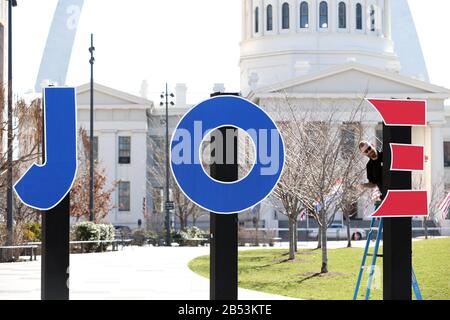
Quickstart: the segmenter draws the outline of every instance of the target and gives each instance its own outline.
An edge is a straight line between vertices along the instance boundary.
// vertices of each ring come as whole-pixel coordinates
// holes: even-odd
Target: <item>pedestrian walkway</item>
[[[209,280],[194,273],[188,268],[188,262],[196,257],[209,254],[209,247],[192,248],[188,247],[171,248],[161,247],[130,247],[122,251],[116,252],[76,255],[71,255],[70,287],[71,291],[70,298],[74,300],[117,300],[121,299],[152,300],[209,300]],[[9,264],[0,264],[0,300],[35,300],[40,299],[40,261]],[[271,300],[288,299],[281,296],[267,294],[249,290],[239,289],[239,300]]]

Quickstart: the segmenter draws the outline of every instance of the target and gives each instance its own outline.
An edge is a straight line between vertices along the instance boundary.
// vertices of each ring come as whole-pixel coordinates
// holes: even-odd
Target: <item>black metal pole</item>
[[[384,300],[412,300],[412,218],[384,218],[383,243],[383,294]],[[411,172],[390,171],[391,156],[390,143],[411,144],[412,138],[411,131],[411,127],[396,127],[384,126],[384,130],[383,175],[383,183],[384,187],[383,194],[388,190],[411,190],[412,185]]]
[[[91,45],[89,49],[91,54],[90,63],[91,68],[90,91],[90,151],[90,171],[89,204],[89,219],[92,223],[94,220],[94,154],[93,150],[94,136],[94,74],[94,65],[95,61],[94,54],[95,48],[93,42],[93,34],[91,34]]]
[[[69,282],[70,238],[70,191],[63,200],[54,208],[50,210],[42,212],[42,231],[41,235],[42,239],[41,254],[41,300],[69,300]],[[45,157],[46,153],[45,144],[45,132],[43,129],[42,134],[43,138],[42,149],[42,163],[45,163]],[[44,111],[41,116],[44,118]]]
[[[67,196],[54,208],[48,211],[42,212],[42,250],[41,273],[41,300],[69,300],[69,256],[70,212],[70,191]]]
[[[170,212],[169,203],[170,199],[169,178],[170,180],[169,171],[169,119],[168,112],[169,100],[168,85],[166,82],[165,97],[165,109],[166,107],[165,114],[166,136],[165,155],[166,175],[165,179],[166,184],[165,193],[165,208],[166,214],[165,218],[166,232],[166,246],[171,246],[171,229]]]
[[[12,58],[12,7],[17,5],[16,0],[9,0],[8,3],[8,121],[7,128],[8,126],[7,139],[7,213],[7,244],[12,245],[14,240],[13,233],[13,158],[13,81]]]
[[[210,212],[210,230],[211,234],[210,255],[210,300],[238,300],[238,214],[230,214],[224,215]],[[236,131],[235,127],[225,127],[218,129],[222,135],[224,149],[223,152],[223,159],[227,158],[226,150],[234,150],[234,159],[233,164],[227,164],[225,160],[223,164],[214,163],[211,167],[211,175],[214,179],[225,182],[232,182],[238,180],[238,164],[237,160],[238,140],[236,136],[234,139],[227,139],[227,130]],[[233,143],[233,149],[226,147]],[[225,95],[227,94],[214,94],[211,96]]]

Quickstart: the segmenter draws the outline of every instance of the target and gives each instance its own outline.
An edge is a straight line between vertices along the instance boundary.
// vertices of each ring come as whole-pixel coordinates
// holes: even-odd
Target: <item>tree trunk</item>
[[[255,243],[258,248],[259,244],[259,221],[257,218],[255,226]]]
[[[425,218],[427,217],[423,218],[423,225],[425,234],[425,238],[427,241],[428,237],[428,229],[427,222],[427,218]]]
[[[187,229],[188,227],[188,216],[185,216],[184,221],[184,229]]]
[[[348,242],[347,244],[347,248],[351,248],[352,246],[351,238],[351,234],[350,229],[351,231],[350,217],[348,216],[346,217],[347,223],[347,238]]]
[[[194,228],[196,226],[197,218],[194,214],[193,216],[192,221]]]
[[[318,225],[318,242],[317,249],[323,248],[322,247],[322,236],[321,238],[322,231],[320,225]]]
[[[180,214],[179,216],[180,228],[183,232],[186,229],[185,224],[186,224],[185,219],[183,214]]]
[[[294,245],[295,251],[297,254],[298,250],[298,221],[296,218],[295,222],[294,231]]]
[[[294,235],[293,231],[294,225],[293,221],[290,217],[288,222],[289,226],[289,260],[295,260],[295,252],[294,239]]]
[[[328,265],[327,246],[327,242],[326,229],[327,219],[325,215],[325,213],[321,214],[325,217],[322,218],[322,226],[320,226],[320,229],[322,229],[321,233],[322,243],[322,263],[321,272],[322,274],[327,273],[328,273]]]

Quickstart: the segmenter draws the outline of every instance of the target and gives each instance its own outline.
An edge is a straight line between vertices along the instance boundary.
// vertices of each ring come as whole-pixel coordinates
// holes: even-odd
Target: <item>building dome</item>
[[[337,65],[351,62],[375,67],[395,72],[400,72],[400,64],[394,49],[391,33],[391,17],[390,0],[242,0],[243,11],[241,53],[240,63],[241,71],[241,87],[244,94],[261,87],[269,86],[286,80],[312,73]]]

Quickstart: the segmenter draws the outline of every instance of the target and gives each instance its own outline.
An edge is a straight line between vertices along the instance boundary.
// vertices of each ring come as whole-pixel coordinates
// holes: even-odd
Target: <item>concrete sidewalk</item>
[[[132,299],[141,300],[209,300],[209,280],[197,275],[190,270],[187,265],[189,261],[196,257],[209,254],[209,247],[192,248],[186,247],[173,248],[159,247],[131,247],[121,251],[115,252],[75,255],[71,255],[71,262],[70,283],[71,291],[70,298],[74,300],[128,300]],[[9,264],[0,264],[0,300],[35,300],[40,299],[40,261]],[[266,294],[248,290],[239,289],[239,300],[270,300],[289,299],[281,296]]]

